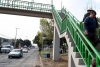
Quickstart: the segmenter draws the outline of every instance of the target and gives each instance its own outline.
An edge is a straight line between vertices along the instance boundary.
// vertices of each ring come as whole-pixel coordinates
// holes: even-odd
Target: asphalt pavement
[[[23,57],[21,58],[14,58],[8,59],[8,54],[2,53],[0,53],[0,67],[35,67],[36,66],[38,61],[39,61],[38,58],[39,58],[38,54],[38,50],[36,49],[31,49],[27,52],[29,53],[23,53]]]

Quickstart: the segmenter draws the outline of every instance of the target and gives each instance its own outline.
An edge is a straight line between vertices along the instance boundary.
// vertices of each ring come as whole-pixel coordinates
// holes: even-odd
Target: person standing
[[[90,9],[88,9],[86,14],[85,14],[83,18],[83,23],[85,19],[85,18],[89,16],[90,16],[90,12],[94,10]]]
[[[95,11],[91,11],[90,14],[90,16],[86,17],[86,19],[84,21],[84,33],[86,37],[87,37],[94,47],[96,47],[96,46],[98,43],[99,42],[97,34],[97,30],[98,24],[96,23],[98,23],[95,18],[96,18],[96,12]],[[90,47],[89,48],[91,51]]]
[[[83,32],[84,27],[83,26],[84,23],[83,23],[86,18],[86,17],[90,16],[90,12],[95,10],[92,9],[88,9],[86,14],[85,14],[81,23],[80,22],[80,27]]]

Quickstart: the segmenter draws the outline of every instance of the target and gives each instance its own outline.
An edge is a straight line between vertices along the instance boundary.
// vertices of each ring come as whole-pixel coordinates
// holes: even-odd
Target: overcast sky
[[[20,28],[17,33],[17,35],[18,33],[17,38],[27,39],[25,38],[32,40],[33,40],[35,36],[39,30],[40,18],[32,17],[21,16],[13,15],[0,14],[0,34],[6,35],[8,37],[15,38],[15,34],[16,32],[15,28]],[[62,0],[62,5],[66,7],[79,21],[82,21],[83,16],[86,11],[85,8],[86,10],[86,3],[87,5],[89,0]],[[92,3],[94,8],[97,12],[97,16],[99,16],[100,18],[100,9],[99,4],[100,6],[100,0],[92,0]],[[53,0],[53,3],[57,10],[58,8],[58,10],[61,9],[61,0]],[[51,0],[34,0],[34,2],[41,3],[51,4]],[[24,0],[27,1],[32,1],[30,0]],[[1,37],[5,37],[1,35],[0,35]]]

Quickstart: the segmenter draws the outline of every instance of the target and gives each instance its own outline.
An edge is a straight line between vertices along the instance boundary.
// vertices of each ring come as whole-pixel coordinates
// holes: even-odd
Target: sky
[[[17,31],[17,38],[26,39],[33,40],[35,36],[39,30],[40,22],[40,18],[34,17],[20,16],[16,15],[0,14],[0,37],[11,38],[15,38],[16,30],[15,28],[19,28]],[[94,10],[98,11],[97,12],[97,16],[100,17],[100,9],[99,4],[100,6],[100,0],[58,0],[53,0],[53,3],[56,9],[59,10],[61,9],[61,1],[62,1],[62,6],[63,6],[67,9],[80,21],[82,21],[83,17],[86,12],[86,9],[87,3],[89,7],[89,1],[92,3]],[[51,0],[34,0],[34,2],[47,4],[51,4]],[[32,1],[30,0],[22,0],[25,1]],[[6,35],[4,36],[1,35]]]

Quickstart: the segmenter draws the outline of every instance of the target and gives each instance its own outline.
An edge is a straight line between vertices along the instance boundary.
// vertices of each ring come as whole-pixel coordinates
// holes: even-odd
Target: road
[[[31,49],[31,51],[30,49],[28,53],[23,53],[23,57],[21,58],[14,58],[8,59],[8,55],[4,53],[0,54],[0,67],[35,67],[38,60],[38,50],[36,49]]]

